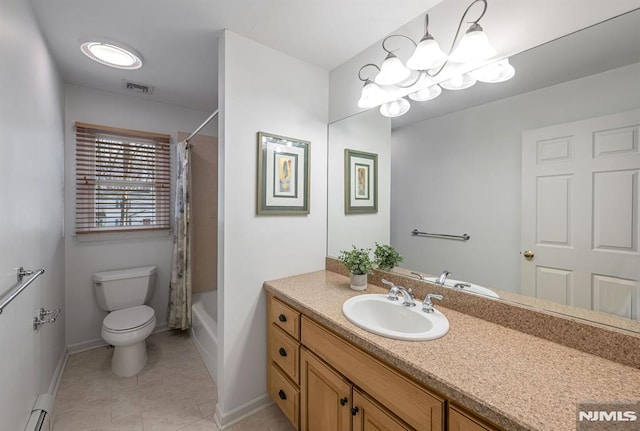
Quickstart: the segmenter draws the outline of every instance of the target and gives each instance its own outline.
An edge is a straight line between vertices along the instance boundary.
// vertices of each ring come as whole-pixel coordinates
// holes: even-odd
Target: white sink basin
[[[468,292],[483,295],[494,298],[499,298],[499,295],[493,291],[485,287],[468,282],[451,279],[446,279],[444,286],[446,287],[453,288],[457,284],[464,284],[469,286],[459,287],[459,289]],[[424,280],[435,284],[436,278],[431,278],[427,277]]]
[[[422,312],[422,304],[418,300],[415,307],[404,306],[400,297],[398,301],[392,301],[388,299],[386,294],[366,294],[353,297],[343,303],[343,313],[350,322],[363,329],[376,334],[391,338],[403,340],[433,340],[443,336],[448,332],[449,323],[446,317],[436,309],[433,313]]]

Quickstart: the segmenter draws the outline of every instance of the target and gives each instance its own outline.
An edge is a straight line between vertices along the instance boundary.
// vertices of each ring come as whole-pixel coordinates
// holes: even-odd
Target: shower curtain
[[[191,262],[190,239],[190,198],[189,194],[190,176],[190,145],[184,140],[177,145],[177,173],[175,193],[174,216],[175,225],[174,230],[172,264],[169,298],[169,310],[168,327],[185,330],[191,327]]]

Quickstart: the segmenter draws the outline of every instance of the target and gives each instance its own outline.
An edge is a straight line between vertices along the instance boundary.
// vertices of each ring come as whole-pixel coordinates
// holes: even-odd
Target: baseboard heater
[[[39,395],[32,409],[25,431],[51,431],[52,424],[51,421],[52,420],[51,415],[53,406],[54,398],[52,395],[45,393]]]

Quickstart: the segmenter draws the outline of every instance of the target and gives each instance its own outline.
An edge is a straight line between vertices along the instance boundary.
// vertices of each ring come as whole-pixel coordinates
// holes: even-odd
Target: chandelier
[[[382,43],[382,48],[386,53],[386,57],[381,66],[371,63],[363,65],[358,72],[359,79],[364,83],[358,107],[369,108],[380,106],[381,114],[388,117],[397,117],[406,113],[410,108],[410,103],[405,97],[415,101],[426,101],[434,99],[442,93],[442,89],[451,90],[461,90],[472,87],[478,81],[489,83],[503,82],[513,77],[516,71],[510,64],[507,57],[494,61],[496,54],[479,22],[487,11],[487,0],[474,0],[466,9],[461,18],[448,54],[444,53],[435,39],[429,32],[429,15],[425,14],[425,34],[418,43],[409,37],[401,34],[393,34],[385,38]],[[416,49],[405,64],[386,45],[391,38],[400,38],[410,41]],[[482,3],[483,8],[478,18],[472,21],[468,21],[471,25],[456,46],[460,31],[471,8],[475,3]],[[366,78],[362,73],[369,70],[374,72]]]

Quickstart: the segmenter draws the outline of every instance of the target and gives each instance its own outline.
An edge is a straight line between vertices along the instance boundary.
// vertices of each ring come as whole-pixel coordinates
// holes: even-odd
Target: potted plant
[[[374,251],[374,262],[377,268],[384,271],[388,271],[396,267],[399,263],[403,261],[403,257],[390,245],[381,245],[376,242],[376,247]]]
[[[351,276],[350,287],[355,290],[365,290],[367,286],[367,275],[372,273],[373,263],[370,257],[370,253],[371,249],[357,248],[356,246],[352,246],[352,250],[346,251],[340,251],[339,259],[349,271]]]

